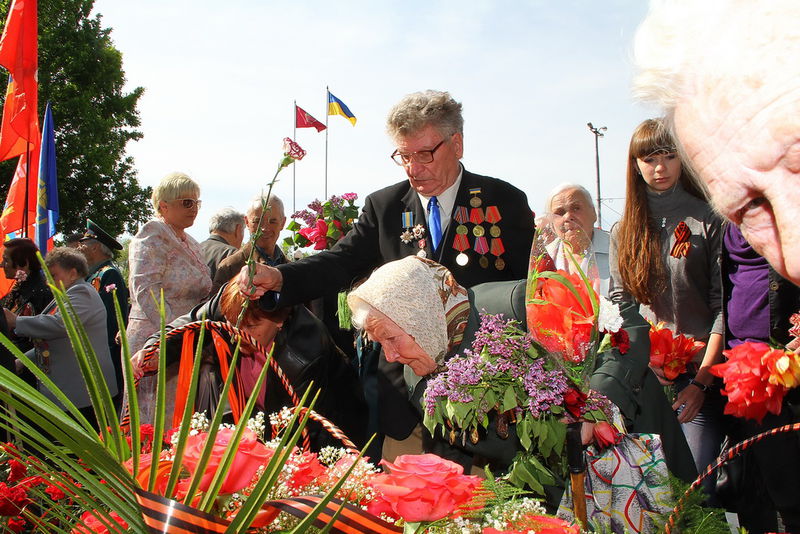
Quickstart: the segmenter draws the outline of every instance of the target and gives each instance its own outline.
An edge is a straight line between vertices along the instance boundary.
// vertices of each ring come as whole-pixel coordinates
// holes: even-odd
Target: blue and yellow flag
[[[328,91],[328,115],[340,115],[346,118],[355,126],[357,120],[355,116],[343,102]]]

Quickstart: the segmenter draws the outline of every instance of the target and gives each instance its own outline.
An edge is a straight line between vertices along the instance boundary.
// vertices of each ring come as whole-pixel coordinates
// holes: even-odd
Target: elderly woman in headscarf
[[[502,314],[507,318],[519,321],[523,329],[526,325],[525,298],[527,281],[495,282],[477,285],[467,291],[458,285],[446,268],[432,261],[413,256],[387,264],[373,272],[369,279],[348,295],[355,325],[364,329],[368,336],[382,344],[386,359],[406,365],[404,375],[412,403],[422,412],[421,401],[428,378],[439,369],[445,360],[469,349],[480,324],[480,313]],[[609,398],[620,410],[630,431],[662,434],[666,458],[671,472],[689,481],[696,475],[686,443],[674,430],[679,426],[654,375],[649,369],[649,326],[631,306],[621,311],[630,340],[630,349],[623,357],[616,348],[599,355],[591,379],[590,387]],[[469,470],[475,456],[486,458],[495,469],[508,468],[519,447],[515,439],[502,439],[492,430],[477,445],[469,442],[450,445],[443,440],[434,438],[423,428],[421,449],[456,460]]]

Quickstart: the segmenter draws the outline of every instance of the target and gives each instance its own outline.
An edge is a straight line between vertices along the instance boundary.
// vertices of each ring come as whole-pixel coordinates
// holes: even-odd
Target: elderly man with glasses
[[[405,171],[408,179],[368,195],[356,226],[332,250],[275,268],[260,265],[253,280],[255,287],[248,295],[252,298],[264,296],[260,302],[264,307],[289,305],[310,300],[332,290],[347,289],[385,263],[416,254],[436,261],[448,267],[461,285],[468,287],[485,282],[525,278],[535,222],[524,192],[504,181],[471,173],[460,162],[463,155],[463,122],[461,107],[447,92],[426,91],[407,95],[388,113],[387,130],[396,147],[390,157]],[[401,365],[380,359],[377,377],[377,426],[382,433],[399,440],[407,438],[419,420],[418,411],[409,403]],[[243,269],[240,279],[240,287],[249,287],[249,277]]]

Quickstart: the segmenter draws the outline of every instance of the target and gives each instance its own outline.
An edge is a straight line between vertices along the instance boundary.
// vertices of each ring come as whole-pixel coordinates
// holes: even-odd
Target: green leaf
[[[517,399],[514,385],[509,385],[506,389],[504,394],[502,407],[502,411],[504,412],[516,407],[517,405]]]
[[[301,228],[301,225],[295,220],[291,220],[286,226],[285,230],[295,232]]]

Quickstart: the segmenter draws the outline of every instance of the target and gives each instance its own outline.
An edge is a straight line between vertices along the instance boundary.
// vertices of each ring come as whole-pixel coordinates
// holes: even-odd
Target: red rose
[[[369,512],[378,511],[383,508],[392,510],[389,515],[396,515],[408,522],[433,521],[440,519],[456,512],[459,506],[470,501],[476,488],[480,486],[481,481],[479,477],[464,475],[460,465],[432,454],[421,455],[401,455],[393,462],[381,461],[381,465],[390,470],[389,474],[376,475],[366,483],[377,492],[376,499],[368,506]]]
[[[624,328],[620,328],[618,331],[611,334],[611,340],[612,346],[617,347],[621,354],[626,354],[630,348],[630,340],[629,335]]]
[[[82,524],[78,524],[72,529],[71,534],[109,534],[109,530],[103,522],[95,515],[97,511],[87,511],[82,514],[81,518]],[[127,531],[129,525],[115,512],[109,512],[109,517]],[[106,522],[108,522],[108,518],[106,518]],[[116,528],[113,532],[117,532]]]
[[[604,449],[617,444],[621,441],[622,435],[613,425],[605,421],[602,421],[595,424],[593,428],[593,436],[599,448]]]
[[[265,444],[259,441],[256,434],[246,428],[237,447],[234,459],[220,490],[224,494],[231,494],[247,487],[252,480],[258,468],[268,462],[274,451],[267,448]],[[201,480],[199,490],[204,492],[208,489],[220,463],[225,450],[233,435],[235,429],[223,428],[217,433],[211,456]],[[190,473],[194,473],[200,459],[208,434],[203,432],[193,436],[188,436],[183,459],[183,464]]]
[[[577,419],[582,415],[582,410],[586,403],[587,394],[578,390],[575,388],[569,388],[564,394],[564,401],[565,407],[570,414]]]
[[[319,462],[316,453],[304,452],[300,455],[293,455],[290,462],[295,468],[292,472],[291,478],[287,481],[289,487],[296,490],[306,486],[317,480],[326,473],[326,468]]]

